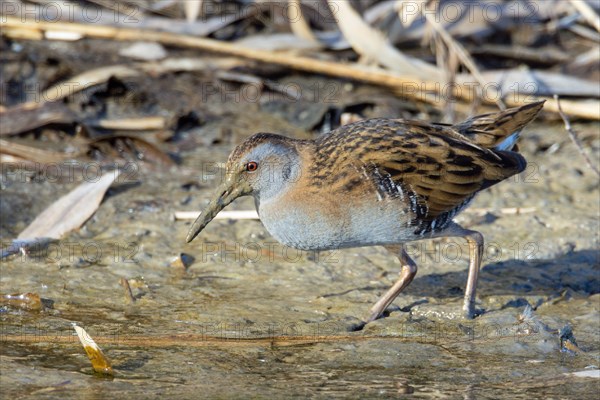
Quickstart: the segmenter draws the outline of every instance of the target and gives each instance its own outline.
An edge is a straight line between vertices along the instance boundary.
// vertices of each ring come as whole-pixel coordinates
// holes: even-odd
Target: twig
[[[222,211],[213,219],[229,219],[240,220],[259,219],[257,212],[253,210],[245,210],[241,211]],[[194,220],[201,214],[196,211],[176,211],[174,214],[174,218],[177,220]]]
[[[600,32],[600,18],[593,9],[587,2],[579,0],[571,0],[570,3],[572,7],[576,9],[592,27],[596,29],[596,31]]]
[[[455,52],[461,62],[471,73],[482,88],[484,87],[489,88],[490,86],[479,70],[473,59],[467,50],[448,33],[444,27],[427,9],[423,8],[422,14],[423,14],[426,20],[440,37],[449,49]],[[507,107],[495,90],[489,95],[493,98],[497,99],[496,103],[500,109],[504,109]],[[480,97],[483,93],[479,93]]]
[[[165,129],[167,125],[167,122],[165,118],[160,116],[147,116],[145,117],[114,119],[103,119],[92,121],[89,125],[100,128],[111,130],[158,130]]]
[[[208,347],[213,348],[227,348],[284,347],[323,343],[360,343],[375,339],[382,341],[389,341],[395,343],[432,343],[436,344],[465,342],[472,343],[483,343],[491,338],[478,335],[474,337],[466,334],[462,337],[451,337],[447,338],[436,336],[433,328],[429,335],[420,334],[395,336],[391,335],[364,334],[358,335],[346,333],[341,323],[322,324],[328,330],[311,334],[302,334],[301,329],[297,335],[293,329],[281,334],[276,334],[271,330],[263,332],[259,329],[255,331],[224,331],[213,335],[205,333],[186,333],[147,335],[138,334],[134,335],[98,335],[94,337],[94,341],[101,344],[113,344],[122,347],[149,348],[165,348],[169,347],[196,348]],[[3,342],[16,343],[51,343],[55,346],[60,345],[71,345],[75,344],[73,337],[65,335],[57,335],[53,332],[39,331],[29,334],[22,332],[9,334],[8,329],[2,335]],[[493,341],[514,341],[514,333],[494,336]]]
[[[544,52],[540,52],[539,49],[512,44],[508,45],[485,44],[483,45],[472,46],[469,50],[471,54],[482,56],[490,56],[501,57],[516,60],[522,62],[552,65],[560,63],[565,63],[572,60],[572,56],[557,49],[544,49]]]
[[[595,31],[583,25],[579,24],[575,24],[568,27],[569,30],[574,33],[585,39],[592,41],[596,44],[600,41],[600,34],[599,34]]]
[[[126,297],[131,303],[135,303],[136,301],[135,297],[133,295],[128,279],[122,277],[119,282],[122,287],[124,288]]]
[[[360,66],[356,64],[345,64],[289,54],[247,48],[237,44],[217,40],[163,32],[95,25],[72,23],[37,21],[4,16],[0,21],[0,27],[39,30],[62,30],[81,33],[88,37],[127,41],[141,40],[158,42],[167,45],[196,49],[281,65],[297,70],[354,80],[386,87],[400,91],[402,96],[428,102],[439,107],[443,106],[442,96],[428,96],[433,93],[444,94],[445,87],[436,81],[428,81],[410,76],[399,75],[381,68]],[[571,115],[594,120],[600,119],[600,102],[595,99],[581,101],[575,100],[563,101],[562,105]],[[505,99],[506,105],[512,107],[547,98],[523,95],[518,97],[514,96]],[[465,101],[471,102],[475,96],[472,86],[457,83],[457,97]],[[545,111],[558,111],[554,102],[546,102]],[[482,99],[485,104],[496,104],[493,100],[486,96]]]
[[[589,167],[600,177],[600,172],[597,167],[593,164],[591,160],[585,152],[582,144],[577,136],[575,131],[572,128],[569,119],[563,111],[561,105],[558,95],[554,95],[554,98],[557,103],[558,107],[558,111],[565,125],[565,128],[571,140],[575,145],[579,152],[585,160]]]

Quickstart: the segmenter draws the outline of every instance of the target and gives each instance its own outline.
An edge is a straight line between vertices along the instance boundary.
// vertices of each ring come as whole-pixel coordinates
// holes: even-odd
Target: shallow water
[[[409,249],[420,268],[416,279],[390,308],[387,316],[354,333],[351,329],[396,278],[399,262],[380,247],[317,253],[300,252],[277,245],[258,221],[213,221],[191,245],[184,244],[189,222],[173,221],[175,210],[196,210],[205,205],[218,181],[218,176],[202,180],[198,165],[224,161],[232,144],[199,148],[183,155],[183,167],[151,174],[138,171],[115,184],[96,213],[82,229],[45,248],[2,260],[0,286],[2,294],[36,292],[46,301],[43,311],[27,311],[5,305],[0,312],[2,348],[0,384],[6,398],[206,397],[233,398],[375,397],[456,398],[596,398],[599,380],[568,375],[600,364],[600,297],[598,180],[582,161],[560,126],[534,124],[524,136],[522,148],[531,165],[526,172],[479,195],[471,209],[491,208],[485,216],[467,211],[458,218],[464,226],[481,231],[486,239],[486,252],[478,289],[478,307],[485,312],[473,321],[464,321],[459,314],[466,275],[467,247],[459,238],[416,243]],[[6,175],[2,179],[0,231],[4,240],[17,235],[37,214],[79,182],[25,181]],[[72,321],[85,328],[112,361],[115,379],[96,377],[71,328]],[[556,330],[570,324],[579,350],[563,353]],[[594,151],[598,150],[597,124],[576,126]],[[171,259],[184,251],[195,259],[186,271],[170,266]],[[518,320],[527,303],[535,308],[536,322]],[[503,214],[501,208],[532,207],[536,210],[519,215]],[[251,199],[239,199],[228,209],[252,209]],[[133,303],[119,282],[127,278],[132,286]],[[547,151],[552,143],[560,143],[558,149]],[[190,189],[189,182],[200,182]]]

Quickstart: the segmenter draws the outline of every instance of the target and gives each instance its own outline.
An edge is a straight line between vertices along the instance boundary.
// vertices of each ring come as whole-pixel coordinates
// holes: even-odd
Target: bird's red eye
[[[257,162],[251,161],[246,164],[246,171],[251,172],[253,172],[257,170],[258,166]]]

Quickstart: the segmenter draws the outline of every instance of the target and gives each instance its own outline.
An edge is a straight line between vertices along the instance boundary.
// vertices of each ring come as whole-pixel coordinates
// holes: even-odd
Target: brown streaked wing
[[[377,169],[390,175],[395,184],[416,193],[427,206],[428,210],[425,220],[430,220],[461,205],[479,191],[503,180],[523,170],[526,164],[524,159],[518,153],[494,151],[481,148],[467,141],[460,140],[460,135],[449,130],[425,133],[412,130],[403,135],[396,135],[392,131],[387,139],[392,139],[397,145],[382,152],[363,151],[357,152],[359,161],[366,165],[375,165]]]

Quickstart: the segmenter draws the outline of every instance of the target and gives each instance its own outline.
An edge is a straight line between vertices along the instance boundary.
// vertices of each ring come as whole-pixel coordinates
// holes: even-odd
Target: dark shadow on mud
[[[567,289],[584,294],[590,294],[600,293],[600,251],[591,249],[568,252],[558,258],[526,261],[520,260],[511,260],[488,264],[483,266],[480,273],[478,287],[478,293],[483,296],[500,295],[540,295],[547,296],[558,295]],[[455,297],[462,294],[465,286],[467,275],[467,264],[463,271],[422,276],[418,275],[404,293],[416,296],[432,296],[442,298]]]

